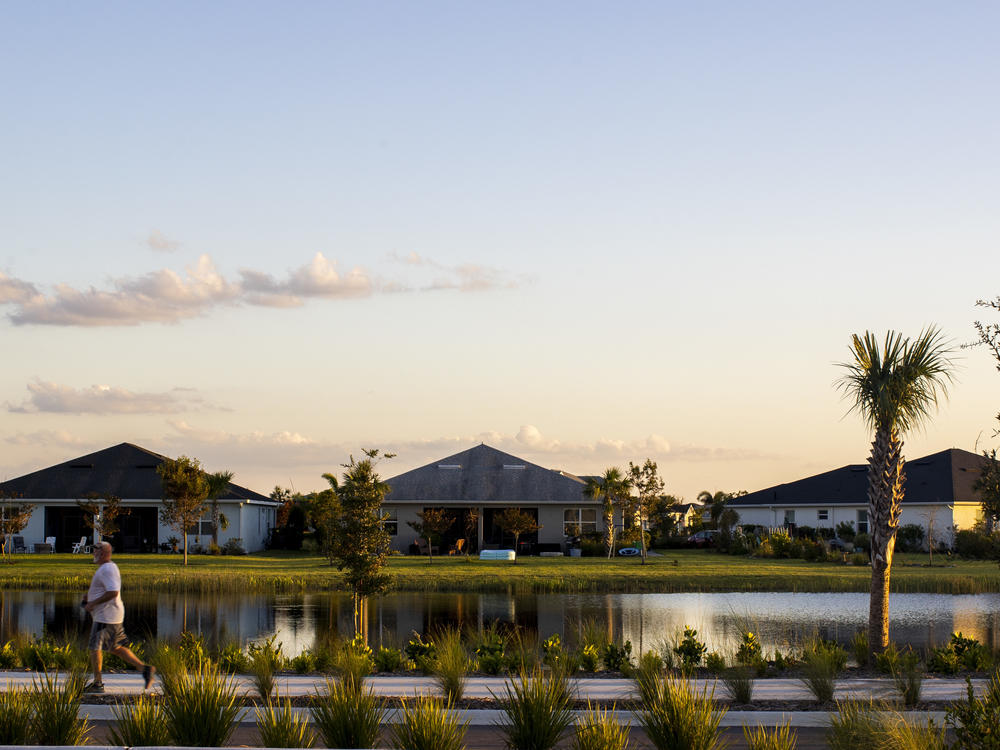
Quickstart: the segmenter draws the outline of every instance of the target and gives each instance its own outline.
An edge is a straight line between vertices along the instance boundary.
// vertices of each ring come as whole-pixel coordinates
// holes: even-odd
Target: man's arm
[[[92,601],[86,601],[86,597],[84,597],[84,606],[87,611],[90,612],[99,605],[111,600],[118,596],[119,592],[117,591],[108,591]]]

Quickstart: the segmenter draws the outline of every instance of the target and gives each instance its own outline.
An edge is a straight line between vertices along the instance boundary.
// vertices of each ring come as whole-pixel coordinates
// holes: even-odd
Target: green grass
[[[576,558],[522,558],[516,566],[504,562],[439,556],[431,566],[424,557],[392,557],[388,567],[398,591],[458,591],[529,593],[564,592],[698,592],[727,591],[860,592],[869,590],[870,568],[830,563],[736,557],[698,550],[671,550],[643,565],[632,559]],[[131,592],[278,593],[344,589],[342,575],[321,557],[296,553],[268,552],[242,557],[192,556],[185,568],[179,555],[115,555]],[[891,582],[895,592],[966,594],[1000,592],[1000,570],[993,561],[955,561],[947,566],[929,568],[919,566],[925,556],[900,554],[895,557]],[[53,555],[18,555],[12,564],[0,564],[0,589],[79,590],[87,588],[94,569],[88,556],[57,554]]]

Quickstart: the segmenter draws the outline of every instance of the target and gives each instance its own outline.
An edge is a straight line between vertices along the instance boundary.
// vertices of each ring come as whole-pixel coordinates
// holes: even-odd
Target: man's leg
[[[90,660],[93,673],[93,681],[87,688],[95,692],[99,692],[103,690],[102,671],[102,651],[99,649],[95,650],[90,650]]]
[[[145,689],[149,689],[152,683],[153,677],[156,671],[155,667],[143,662],[125,645],[114,647],[111,652],[142,672],[143,677],[145,681]]]

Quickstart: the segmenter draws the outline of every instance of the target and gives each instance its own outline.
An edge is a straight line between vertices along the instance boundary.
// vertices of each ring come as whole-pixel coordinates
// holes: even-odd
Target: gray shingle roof
[[[392,490],[386,500],[388,504],[410,503],[431,505],[441,503],[520,505],[594,503],[584,493],[585,482],[579,477],[563,472],[542,467],[485,445],[481,445],[409,471],[387,480]]]
[[[129,443],[117,445],[0,483],[0,491],[25,499],[83,499],[90,493],[115,495],[123,499],[136,500],[143,499],[162,500],[162,486],[156,469],[167,457]],[[240,501],[249,500],[270,502],[268,497],[230,482],[227,491],[219,499]]]
[[[969,502],[978,502],[979,498],[973,490],[973,485],[981,470],[984,458],[980,455],[959,449],[950,449],[906,462],[905,467],[906,482],[903,504]],[[845,466],[807,478],[761,490],[730,500],[727,504],[732,507],[770,505],[862,504],[867,502],[867,464]]]

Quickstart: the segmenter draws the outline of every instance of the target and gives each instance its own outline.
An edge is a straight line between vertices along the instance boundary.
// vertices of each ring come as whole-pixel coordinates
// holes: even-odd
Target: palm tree
[[[851,348],[853,361],[839,364],[846,370],[836,385],[852,403],[850,411],[857,411],[874,434],[868,465],[868,516],[872,555],[869,621],[869,647],[874,655],[888,646],[889,586],[891,567],[904,490],[903,434],[924,424],[938,403],[938,395],[947,396],[947,387],[953,380],[954,363],[948,356],[952,350],[936,327],[926,328],[913,342],[895,331],[888,332],[881,346],[873,333],[866,332],[863,337],[853,334]]]
[[[608,467],[602,476],[588,479],[585,489],[585,493],[589,498],[603,500],[603,515],[605,527],[605,540],[608,558],[612,558],[614,551],[614,513],[616,505],[620,505],[629,493],[630,483],[619,467]]]

